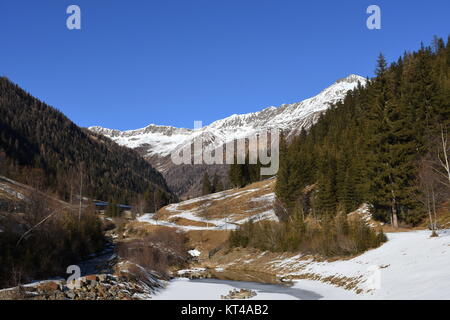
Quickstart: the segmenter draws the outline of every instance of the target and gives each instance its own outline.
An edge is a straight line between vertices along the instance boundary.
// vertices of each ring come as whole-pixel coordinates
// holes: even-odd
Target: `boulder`
[[[37,290],[39,291],[46,292],[56,291],[60,289],[60,283],[55,281],[48,281],[41,283],[37,286]]]

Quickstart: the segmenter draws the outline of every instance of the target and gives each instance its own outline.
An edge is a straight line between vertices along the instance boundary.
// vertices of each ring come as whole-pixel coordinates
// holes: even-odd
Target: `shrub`
[[[325,257],[348,256],[359,254],[369,249],[377,247],[387,240],[383,232],[377,232],[367,225],[364,221],[359,218],[349,219],[342,215],[332,218],[328,218],[320,220],[309,218],[305,220],[299,215],[297,215],[287,221],[282,223],[278,223],[266,221],[255,223],[251,221],[242,225],[236,230],[231,233],[228,241],[229,247],[253,247],[264,251],[283,252],[301,252],[307,254],[317,254]]]
[[[168,276],[169,268],[175,266],[183,266],[186,264],[188,257],[187,253],[188,249],[187,244],[187,238],[184,233],[179,233],[174,230],[165,228],[157,229],[142,240],[135,240],[118,243],[118,253],[121,258],[140,266],[149,271],[155,271],[164,277]]]
[[[25,206],[24,214],[11,214],[6,217],[8,223],[4,223],[4,232],[0,232],[0,287],[11,287],[37,279],[47,278],[52,276],[65,275],[67,266],[77,263],[85,256],[101,249],[105,241],[102,231],[102,224],[92,209],[84,209],[79,219],[78,213],[64,208],[57,208],[45,198],[37,194],[30,197]],[[35,226],[47,216],[51,216],[42,223]],[[25,231],[32,229],[26,236],[22,237]]]

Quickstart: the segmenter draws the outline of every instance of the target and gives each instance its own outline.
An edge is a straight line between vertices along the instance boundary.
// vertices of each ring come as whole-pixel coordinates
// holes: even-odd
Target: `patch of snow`
[[[275,199],[275,193],[269,193],[262,196],[253,198],[249,201],[256,202],[266,202],[273,203],[273,202]]]
[[[437,238],[430,238],[430,231],[417,231],[394,233],[387,233],[389,241],[378,248],[370,250],[359,256],[348,260],[340,260],[332,262],[317,262],[310,259],[306,261],[299,256],[273,261],[273,265],[281,268],[284,267],[297,268],[298,271],[289,272],[285,275],[317,274],[323,277],[333,276],[360,279],[358,287],[365,292],[357,297],[365,299],[450,299],[450,230],[441,230]],[[373,287],[371,283],[375,277],[379,277],[379,286]]]
[[[1,190],[5,192],[18,199],[23,200],[25,199],[25,197],[22,193],[18,192],[15,191],[8,186],[4,184],[0,184],[0,190]]]
[[[279,220],[275,213],[276,212],[272,209],[260,213],[242,219],[235,222],[236,224],[241,225],[247,222],[252,221],[256,222],[259,221],[272,221],[279,222]]]
[[[188,253],[193,257],[199,257],[201,253],[201,252],[195,249],[191,250],[189,250]]]
[[[200,267],[196,268],[186,269],[178,270],[177,273],[179,275],[183,275],[189,273],[195,273],[202,272],[206,270],[206,268],[203,268]]]

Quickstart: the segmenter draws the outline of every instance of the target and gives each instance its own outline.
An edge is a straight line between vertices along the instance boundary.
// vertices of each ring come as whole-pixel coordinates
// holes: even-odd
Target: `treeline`
[[[349,213],[364,203],[369,203],[374,217],[379,220],[390,223],[395,227],[400,223],[414,225],[420,223],[428,215],[432,220],[432,212],[436,212],[438,205],[448,200],[450,191],[450,169],[447,161],[449,153],[450,93],[450,42],[435,37],[432,46],[422,46],[417,52],[406,53],[394,63],[388,65],[383,55],[379,56],[376,69],[376,77],[347,94],[345,100],[331,107],[308,132],[303,131],[288,144],[282,136],[280,146],[280,166],[276,187],[276,196],[283,208],[281,216],[285,220],[298,208],[303,214],[318,217],[332,217],[340,213]]]
[[[154,213],[169,203],[173,201],[173,197],[169,194],[165,192],[158,188],[150,187],[142,194],[137,195],[131,203],[132,208],[131,209],[133,216],[140,215],[146,213]],[[120,198],[119,200],[111,198],[106,209],[105,214],[110,217],[118,217],[122,216],[123,211],[119,206],[124,203]]]
[[[113,198],[130,204],[138,194],[142,194],[150,188],[157,189],[167,194],[167,198],[172,199],[173,197],[162,175],[134,151],[124,147],[119,146],[103,136],[94,134],[77,126],[60,112],[33,97],[4,77],[0,81],[0,161],[0,174],[41,189],[55,193],[63,199],[68,200],[72,199],[82,186],[83,195],[88,195],[94,198],[106,200]]]
[[[219,192],[224,190],[223,183],[222,183],[221,179],[217,173],[215,173],[211,181],[210,176],[209,178],[208,172],[205,172],[202,179],[202,195],[207,195],[213,193]]]
[[[262,165],[258,159],[256,164],[250,164],[248,151],[243,164],[239,164],[236,155],[233,164],[231,164],[229,168],[229,172],[228,176],[230,184],[234,187],[241,188],[247,185],[261,180],[262,178],[260,173]]]

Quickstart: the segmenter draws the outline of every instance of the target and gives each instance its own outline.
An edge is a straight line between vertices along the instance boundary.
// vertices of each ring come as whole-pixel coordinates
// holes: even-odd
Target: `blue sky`
[[[194,120],[201,120],[206,124],[235,113],[253,112],[269,106],[298,101],[316,94],[334,81],[351,73],[372,77],[377,55],[382,51],[391,62],[405,51],[417,49],[422,41],[428,45],[434,34],[446,38],[450,33],[450,0],[412,0],[379,1],[351,0],[340,1],[234,0],[94,0],[33,0],[0,1],[0,75],[5,75],[35,96],[62,111],[80,126],[99,125],[123,130],[140,128],[152,123],[192,128]],[[82,13],[82,30],[67,30],[66,25],[66,8],[72,4],[80,5]],[[366,8],[372,4],[380,5],[382,12],[382,30],[368,30],[366,26]]]

